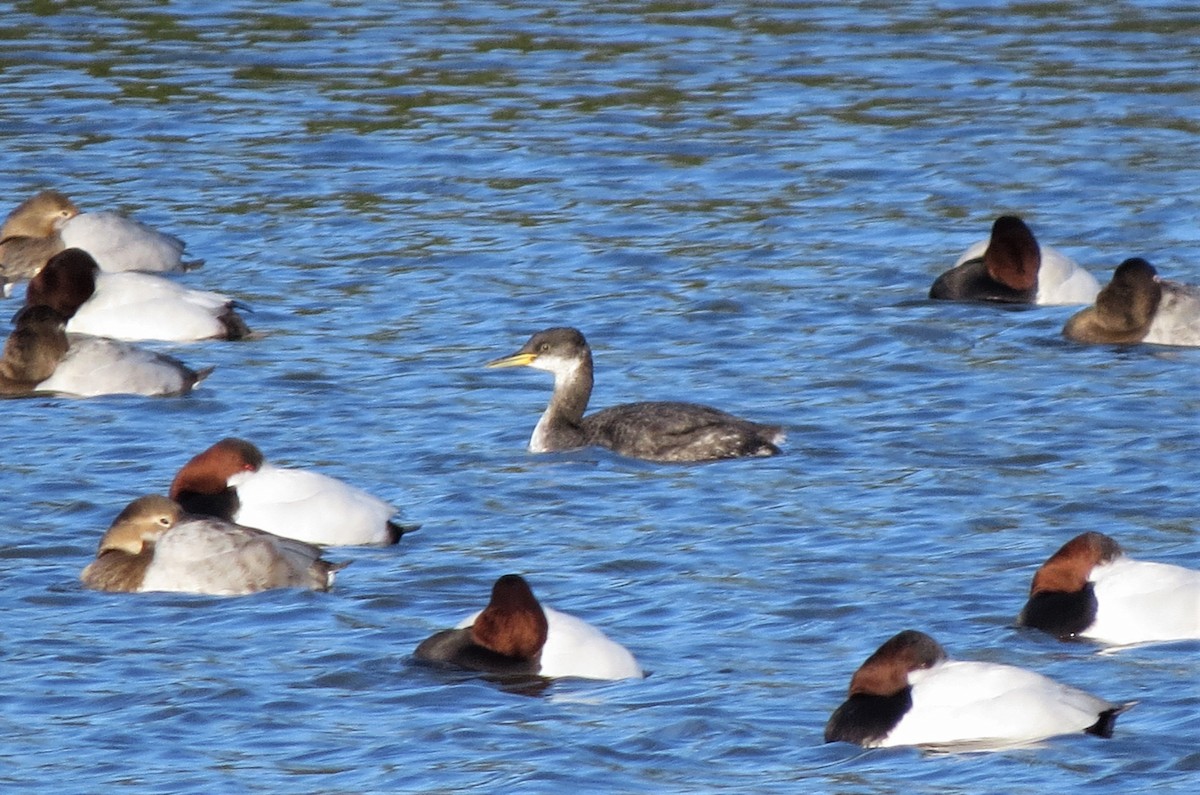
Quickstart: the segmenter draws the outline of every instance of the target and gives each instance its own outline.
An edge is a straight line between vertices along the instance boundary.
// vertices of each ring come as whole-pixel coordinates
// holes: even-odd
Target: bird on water
[[[781,427],[752,422],[708,406],[684,402],[641,402],[618,405],[584,416],[593,386],[593,365],[591,351],[581,331],[563,326],[537,332],[518,352],[486,363],[488,368],[528,366],[555,374],[554,392],[530,439],[529,450],[535,453],[562,451],[593,445],[605,447],[625,456],[660,462],[690,462],[778,454],[785,435]]]

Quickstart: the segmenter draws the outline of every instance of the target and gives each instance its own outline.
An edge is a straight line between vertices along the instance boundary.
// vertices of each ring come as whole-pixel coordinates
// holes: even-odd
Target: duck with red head
[[[1034,575],[1029,598],[1018,619],[1019,624],[1044,631],[1062,639],[1085,638],[1112,645],[1123,645],[1193,639],[1200,639],[1200,571],[1169,564],[1133,560],[1125,555],[1116,541],[1100,532],[1086,532],[1068,541],[1043,564]]]
[[[582,620],[539,604],[525,579],[515,573],[499,577],[493,587],[490,601],[484,610],[469,617],[455,628],[441,631],[422,642],[413,654],[419,661],[486,673],[505,675],[535,675],[547,678],[573,677],[599,679],[641,678],[644,674],[631,653]]]
[[[991,750],[1026,744],[1061,734],[1084,732],[1103,737],[1111,736],[1116,716],[1133,705],[1111,703],[1028,670],[1001,664],[950,660],[941,645],[924,633],[908,629],[891,638],[876,650],[853,675],[847,700],[834,711],[825,729],[825,742],[848,742],[868,747],[917,746],[947,750]]]
[[[189,512],[215,516],[283,536],[321,545],[387,545],[397,543],[403,534],[417,529],[416,525],[403,525],[393,521],[396,509],[370,494],[335,478],[308,470],[279,467],[269,463],[255,445],[243,439],[226,438],[190,459],[177,473],[170,487],[170,496],[180,502]]]
[[[53,256],[30,282],[26,294],[26,305],[44,304],[52,307],[68,318],[67,331],[125,340],[155,340],[181,342],[209,339],[242,339],[249,335],[249,329],[234,309],[234,302],[225,295],[189,289],[156,275],[137,272],[106,273],[101,271],[93,258],[81,249],[69,248]]]
[[[1159,278],[1154,267],[1143,258],[1129,258],[1117,267],[1109,284],[1101,290],[1093,305],[1073,315],[1064,326],[1063,336],[1076,342],[1098,344],[1136,344],[1140,343],[1185,346],[1200,346],[1200,287]]]
[[[971,246],[958,259],[955,266],[938,277],[929,293],[930,299],[1048,305],[1080,304],[1091,302],[1099,290],[1097,280],[1073,261],[1054,248],[1039,245],[1031,230],[1019,217],[1002,215],[994,222],[990,237]]]

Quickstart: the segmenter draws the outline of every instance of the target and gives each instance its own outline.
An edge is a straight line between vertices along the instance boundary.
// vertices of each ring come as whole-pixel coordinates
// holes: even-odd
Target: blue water
[[[1192,3],[404,3],[132,3],[18,3],[0,10],[0,155],[7,209],[42,187],[60,188],[85,209],[118,209],[181,236],[205,266],[181,280],[238,297],[262,340],[163,348],[215,374],[187,399],[5,400],[0,477],[0,785],[15,792],[600,792],[1193,792],[1200,784],[1200,643],[1157,645],[1107,655],[1012,628],[1035,568],[1064,541],[1083,530],[1103,530],[1140,558],[1197,565],[1198,350],[1071,346],[1058,333],[1071,308],[1005,309],[926,302],[929,283],[1002,212],[1023,214],[1042,241],[1070,253],[1104,280],[1125,256],[1145,255],[1165,276],[1199,283],[1200,91],[1196,77],[1198,16]],[[275,592],[239,599],[87,593],[76,581],[105,526],[136,495],[163,491],[186,459],[228,434],[253,439],[276,463],[317,468],[380,494],[424,527],[393,549],[331,549],[329,558],[352,561],[330,594]],[[1020,751],[941,757],[822,744],[822,729],[858,664],[886,638],[910,626],[933,634],[954,656],[1027,666],[1114,700],[1138,700],[1110,740],[1066,736]],[[523,448],[551,389],[546,373],[482,369],[547,325],[578,325],[596,351],[596,408],[633,399],[694,399],[788,427],[787,456],[700,466],[659,466],[592,451],[533,457]],[[562,681],[535,695],[411,664],[415,644],[482,605],[494,578],[523,572],[544,602],[584,617],[630,648],[653,675],[641,682]]]

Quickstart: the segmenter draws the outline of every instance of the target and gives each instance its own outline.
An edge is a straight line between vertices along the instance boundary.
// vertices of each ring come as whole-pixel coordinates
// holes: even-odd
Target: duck
[[[52,256],[41,271],[31,279],[26,291],[26,305],[46,304],[68,318],[67,331],[129,341],[150,340],[181,342],[211,339],[236,340],[248,338],[250,330],[235,310],[234,302],[225,295],[189,289],[157,275],[137,272],[108,273],[100,271],[92,256],[79,248],[69,248]]]
[[[950,660],[943,647],[929,635],[915,630],[904,630],[886,641],[865,661],[852,677],[847,698],[833,713],[825,728],[825,742],[850,742],[867,748],[909,746],[941,750],[992,750],[1029,744],[1053,736],[1083,732],[1105,738],[1111,737],[1117,716],[1134,705],[1134,701],[1116,704],[1022,668],[994,663]]]
[[[421,662],[490,674],[538,676],[549,679],[569,677],[603,680],[642,678],[644,673],[631,652],[579,618],[554,610],[539,603],[526,580],[519,574],[506,574],[497,579],[492,588],[490,601],[484,609],[468,617],[454,628],[440,631],[420,643],[413,654]]]
[[[1062,332],[1066,338],[1076,342],[1096,344],[1135,344],[1139,343],[1181,346],[1200,346],[1200,287],[1173,281],[1160,279],[1155,268],[1142,257],[1127,258],[1116,268],[1110,281],[1099,293],[1093,306],[1085,308],[1069,318]]]
[[[534,453],[561,451],[596,445],[629,457],[658,462],[696,462],[743,457],[778,455],[785,436],[781,427],[756,423],[708,406],[683,402],[642,402],[619,405],[584,416],[593,388],[592,352],[582,333],[576,328],[558,327],[537,332],[515,353],[486,363],[489,368],[526,366],[554,373],[555,382],[552,397],[534,430],[527,449]]]
[[[1054,305],[1086,304],[1094,300],[1100,288],[1096,279],[1071,259],[1054,248],[1039,245],[1028,225],[1019,217],[1006,215],[997,218],[992,227],[990,237],[971,246],[960,256],[953,267],[936,279],[929,293],[930,299],[961,301],[981,301],[1018,304]]]
[[[51,308],[43,305],[25,306],[14,319],[15,326],[5,343],[0,362],[0,395],[19,396],[50,393],[75,397],[128,394],[148,396],[177,396],[187,394],[212,372],[212,367],[196,371],[174,357],[143,349],[126,342],[65,332],[66,318]]]
[[[185,244],[178,238],[158,231],[142,223],[111,211],[84,212],[62,192],[45,189],[24,201],[9,214],[0,230],[0,267],[9,281],[28,279],[35,275],[52,255],[67,248],[77,247],[88,251],[102,270],[110,272],[130,271],[175,272],[198,266],[200,261],[184,261]]]
[[[1018,625],[1038,629],[1064,640],[1083,638],[1114,646],[1183,640],[1200,639],[1200,571],[1170,564],[1135,560],[1126,556],[1118,542],[1105,534],[1092,531],[1075,536],[1054,553],[1035,573],[1027,602],[1018,617]]]
[[[418,529],[419,525],[405,525],[392,520],[398,511],[379,498],[335,478],[309,470],[279,467],[268,462],[259,448],[247,440],[231,437],[219,441],[191,459],[179,470],[170,486],[169,495],[191,513],[213,516],[317,545],[395,545],[404,534]]]
[[[189,516],[177,502],[153,493],[135,499],[119,513],[101,539],[95,559],[81,573],[81,582],[90,589],[113,592],[179,592],[216,595],[242,595],[278,588],[301,588],[322,591],[332,588],[336,571],[345,566],[324,560],[318,547],[213,518]]]

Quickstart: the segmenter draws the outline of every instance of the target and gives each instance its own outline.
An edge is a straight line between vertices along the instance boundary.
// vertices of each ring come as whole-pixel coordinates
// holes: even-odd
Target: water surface
[[[19,791],[315,792],[448,791],[929,792],[1194,791],[1197,777],[1197,643],[1144,647],[1106,656],[1012,628],[1036,565],[1082,530],[1107,531],[1137,557],[1196,565],[1197,357],[1195,350],[1080,348],[1058,337],[1070,308],[1012,310],[925,301],[930,281],[1004,211],[1024,215],[1042,240],[1074,256],[1104,280],[1125,256],[1144,255],[1166,276],[1199,283],[1197,13],[1190,3],[528,3],[135,3],[18,3],[0,12],[0,155],[9,207],[44,186],[62,189],[86,209],[116,208],[182,236],[206,265],[182,281],[237,296],[262,340],[163,348],[216,373],[188,399],[6,400],[1,473],[0,783]],[[228,434],[251,438],[277,463],[320,468],[390,499],[423,528],[394,549],[331,549],[330,558],[353,561],[330,594],[278,592],[237,599],[168,595],[124,597],[82,591],[76,578],[112,517],[136,495],[163,490],[187,458]],[[859,663],[887,637],[910,626],[937,636],[954,656],[1025,665],[1115,700],[1138,699],[1109,742],[1079,735],[999,754],[940,757],[822,744],[823,726]],[[523,448],[551,389],[547,374],[481,368],[550,324],[581,327],[596,350],[596,408],[631,399],[694,399],[789,428],[787,456],[702,466],[658,466],[592,451],[533,457]],[[632,649],[652,675],[640,682],[558,682],[536,697],[410,663],[419,640],[481,606],[496,576],[524,572],[543,601],[589,620]]]

